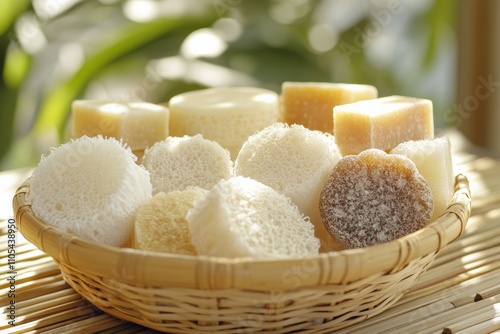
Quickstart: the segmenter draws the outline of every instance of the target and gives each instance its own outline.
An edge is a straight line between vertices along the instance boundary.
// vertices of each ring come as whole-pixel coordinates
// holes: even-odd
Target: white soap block
[[[445,212],[452,198],[454,191],[454,176],[449,138],[445,137],[440,137],[435,139],[405,142],[400,144],[391,151],[391,153],[404,155],[411,159],[415,164],[418,170],[427,182],[432,191],[434,200],[434,212],[431,220],[433,221]]]
[[[169,109],[163,106],[145,102],[127,102],[96,100],[78,100],[73,102],[72,106],[73,122],[73,137],[78,138],[85,135],[90,136],[101,135],[107,137],[113,137],[117,139],[121,139],[133,150],[143,150],[154,145],[157,142],[165,139],[169,133]]]
[[[235,159],[242,145],[250,135],[276,122],[279,116],[279,99],[277,93],[266,89],[249,87],[218,87],[182,93],[169,100],[169,107],[171,112],[170,125],[170,135],[178,136],[202,134],[204,138],[215,141],[230,151],[231,157]]]

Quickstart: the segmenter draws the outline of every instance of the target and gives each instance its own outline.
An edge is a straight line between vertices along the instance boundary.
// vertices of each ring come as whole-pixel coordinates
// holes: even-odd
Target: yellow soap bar
[[[440,137],[434,139],[404,142],[395,147],[390,153],[404,155],[411,159],[415,164],[418,170],[427,182],[432,192],[434,201],[434,212],[431,221],[436,219],[445,212],[452,199],[454,191],[454,176],[450,143],[448,137]]]
[[[357,154],[367,149],[374,148],[389,151],[401,143],[412,140],[430,139],[434,137],[433,106],[431,100],[401,96],[389,96],[376,99],[357,102],[349,104],[334,107],[334,132],[337,145],[342,155]]]
[[[169,121],[170,113],[167,107],[145,102],[125,102],[98,100],[75,100],[72,105],[73,126],[72,133],[74,139],[83,136],[94,136],[99,135],[121,139],[133,150],[143,150],[166,138],[169,134]]]
[[[334,128],[333,121],[333,108],[338,105],[347,104],[363,100],[378,98],[378,92],[375,86],[368,85],[333,83],[311,82],[284,82],[282,85],[282,121],[288,124],[299,124],[309,129],[332,133]]]
[[[278,121],[279,106],[277,93],[266,89],[249,87],[218,87],[193,91],[180,94],[171,98],[169,104],[171,114],[170,119],[170,132],[171,136],[177,136],[202,134],[204,138],[218,142],[222,146],[230,151],[231,158],[235,159],[242,145],[250,135]]]

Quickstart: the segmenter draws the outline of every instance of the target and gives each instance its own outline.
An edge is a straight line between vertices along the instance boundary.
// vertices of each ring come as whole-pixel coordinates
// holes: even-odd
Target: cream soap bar
[[[183,93],[173,97],[169,102],[170,113],[170,135],[177,136],[202,134],[204,138],[218,142],[221,146],[229,150],[232,160],[236,158],[241,147],[250,135],[278,121],[278,114],[279,110],[278,95],[274,92],[263,88],[241,87],[216,87]]]
[[[178,136],[202,134],[204,138],[218,142],[222,146],[230,151],[232,160],[235,159],[242,145],[250,135],[278,121],[279,105],[278,94],[267,89],[247,87],[216,87],[183,93],[173,97],[169,100],[170,118],[170,135]]]
[[[333,133],[333,108],[338,105],[347,104],[363,100],[378,98],[378,92],[375,86],[367,85],[313,82],[284,82],[282,85],[282,121],[288,124],[300,124],[312,130],[319,130],[324,132]]]
[[[454,192],[454,177],[451,152],[450,143],[447,137],[442,137],[429,140],[410,141],[399,144],[390,153],[404,155],[414,162],[418,170],[427,182],[433,194],[434,204],[434,212],[431,220],[433,221],[446,211],[447,207],[450,203]]]
[[[391,96],[370,100],[362,101],[334,107],[334,132],[338,148],[343,155],[357,154],[367,149],[374,148],[389,151],[401,143],[412,140],[432,139],[434,137],[433,108],[431,100],[402,96]]]
[[[169,133],[169,118],[170,116],[168,107],[145,102],[126,102],[95,100],[75,100],[72,105],[73,127],[73,137],[77,138],[85,135],[90,136],[102,135],[108,137],[112,137],[123,140],[132,150],[143,150],[166,138]]]

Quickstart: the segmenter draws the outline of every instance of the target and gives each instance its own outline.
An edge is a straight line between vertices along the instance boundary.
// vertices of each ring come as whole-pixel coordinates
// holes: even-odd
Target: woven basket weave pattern
[[[79,294],[104,311],[119,318],[137,323],[161,331],[172,333],[218,332],[237,333],[263,332],[286,333],[295,331],[325,333],[348,326],[380,313],[392,305],[407,291],[426,270],[440,250],[463,233],[471,210],[471,200],[467,178],[458,175],[453,200],[445,214],[425,228],[411,235],[389,243],[362,249],[325,253],[310,258],[277,260],[229,259],[164,254],[98,245],[67,234],[52,227],[35,216],[25,195],[29,192],[29,179],[20,187],[13,201],[19,230],[27,239],[56,260],[66,280]]]
[[[175,333],[193,333],[199,331],[237,333],[264,332],[283,333],[314,328],[315,331],[322,328],[326,330],[339,329],[379,313],[393,304],[409,289],[432,262],[436,254],[431,254],[421,259],[413,261],[401,271],[385,275],[373,275],[349,285],[331,285],[319,286],[293,291],[274,291],[270,292],[229,290],[205,290],[181,288],[157,288],[133,286],[113,280],[105,280],[95,276],[90,277],[70,267],[60,264],[61,269],[66,280],[79,294],[109,314],[141,324],[157,330]],[[387,294],[390,288],[391,294]]]

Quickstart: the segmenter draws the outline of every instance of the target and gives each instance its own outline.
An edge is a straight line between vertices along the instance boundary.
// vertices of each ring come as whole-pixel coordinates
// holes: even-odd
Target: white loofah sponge
[[[152,188],[147,171],[135,163],[135,157],[130,150],[115,139],[105,139],[100,136],[90,138],[85,136],[51,150],[48,156],[42,158],[38,166],[34,169],[31,180],[29,198],[32,202],[32,208],[35,214],[48,223],[62,230],[86,239],[114,246],[121,246],[129,240],[132,234],[133,215],[137,207],[151,197]]]
[[[202,197],[194,202],[194,206],[187,214],[192,241],[200,255],[204,255],[228,257],[255,257],[260,258],[279,257],[299,257],[317,254],[319,247],[319,241],[314,235],[314,229],[308,218],[303,216],[296,206],[292,204],[288,198],[269,187],[253,179],[242,177],[232,177],[218,183]]]
[[[225,149],[217,142],[206,139],[201,135],[194,136],[174,137],[169,137],[165,140],[157,143],[145,152],[143,159],[143,165],[151,173],[151,180],[153,187],[153,195],[162,192],[167,193],[176,190],[183,190],[188,187],[193,186],[208,189],[215,185],[219,180],[228,178],[232,175],[233,163],[230,157],[229,151]]]
[[[289,126],[283,123],[276,123],[249,137],[242,147],[235,161],[235,169],[234,174],[249,177],[259,181],[271,187],[289,197],[305,215],[309,216],[317,231],[316,235],[322,240],[323,250],[330,250],[335,247],[331,244],[331,237],[324,227],[320,217],[318,203],[320,191],[327,180],[333,168],[341,157],[336,147],[334,138],[331,134],[310,130],[301,125],[293,125]]]

